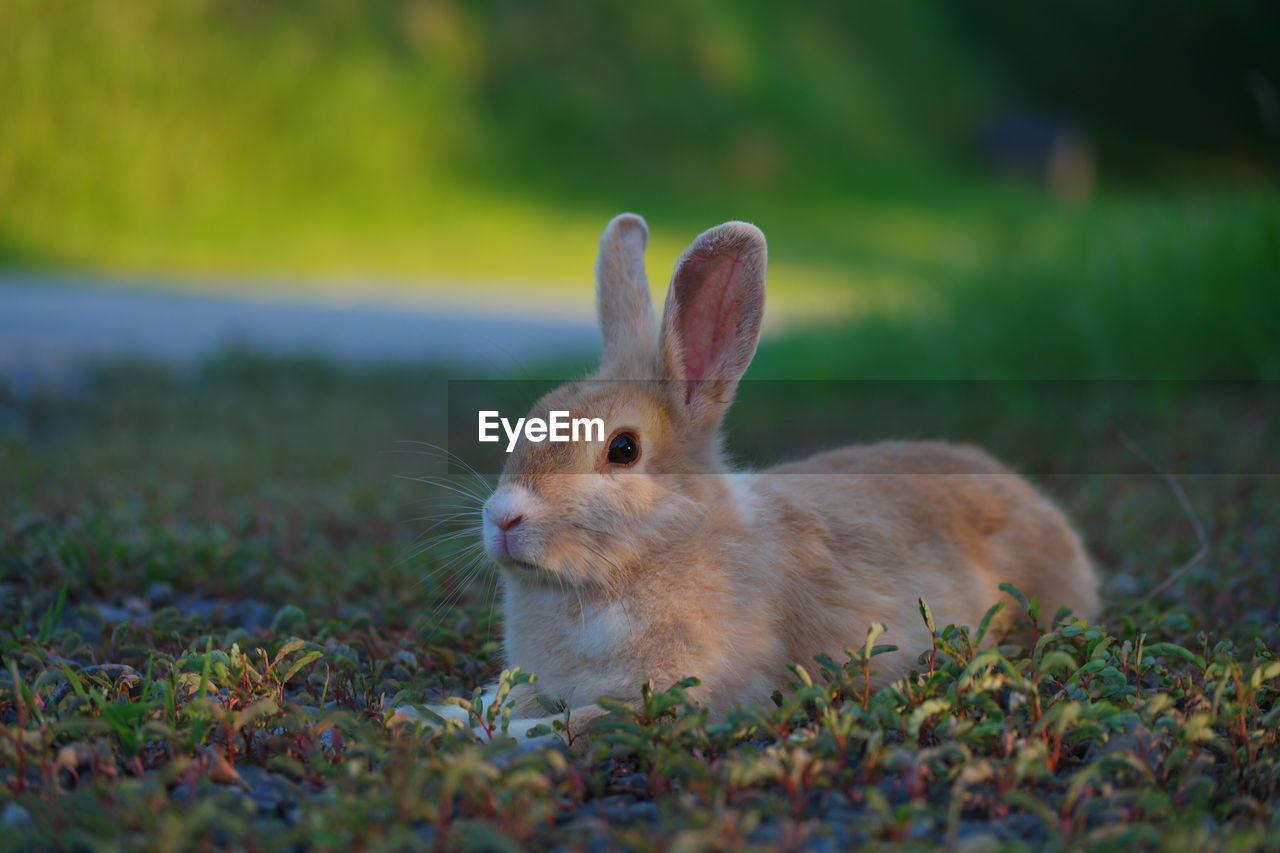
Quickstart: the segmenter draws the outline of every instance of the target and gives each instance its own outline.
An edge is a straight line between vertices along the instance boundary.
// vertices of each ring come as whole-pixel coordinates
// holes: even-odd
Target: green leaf
[[[1073,673],[1080,667],[1075,659],[1065,651],[1056,650],[1041,658],[1036,667],[1036,672],[1041,675],[1048,674],[1058,670],[1068,673]]]
[[[923,597],[918,598],[918,606],[921,616],[924,621],[927,628],[931,634],[936,634],[936,629],[931,609]]]
[[[301,624],[306,619],[304,611],[292,604],[286,604],[275,614],[271,626],[271,631],[276,634],[288,632]]]
[[[1280,661],[1272,661],[1266,664],[1255,667],[1250,676],[1250,684],[1255,689],[1261,686],[1264,681],[1268,681],[1280,675]]]
[[[39,706],[34,700],[34,695],[21,678],[18,667],[18,661],[14,658],[9,658],[7,661],[15,694],[15,703],[24,706],[31,717],[42,725],[44,721]]]
[[[1107,666],[1106,662],[1101,660],[1091,660],[1076,670],[1068,679],[1068,683],[1074,684],[1081,680],[1084,676],[1098,673]]]
[[[1084,712],[1084,706],[1081,702],[1073,701],[1068,701],[1055,705],[1042,719],[1041,724],[1047,728],[1051,726],[1059,734],[1065,732],[1067,728],[1078,721]]]
[[[1144,657],[1172,657],[1194,663],[1201,668],[1205,668],[1205,660],[1182,646],[1169,642],[1161,642],[1145,646]]]
[[[813,686],[812,678],[804,667],[797,663],[788,663],[787,666],[797,677],[804,686],[809,687]]]
[[[195,696],[195,698],[200,699],[204,698],[209,682],[210,671],[212,664],[212,636],[207,637],[205,655],[204,653],[200,679]]]
[[[868,630],[863,652],[863,660],[869,660],[873,655],[873,649],[875,640],[887,630],[884,624],[873,622]]]
[[[1032,652],[1032,662],[1037,664],[1040,660],[1045,648],[1052,642],[1059,638],[1055,632],[1048,632],[1040,636],[1035,645]]]
[[[843,669],[830,655],[823,653],[813,657],[813,659],[820,667],[820,674],[825,680],[830,681],[838,678]]]
[[[911,714],[908,719],[908,732],[911,737],[918,738],[920,730],[925,720],[931,716],[950,710],[952,704],[946,699],[930,699],[918,706]]]
[[[976,654],[955,682],[957,687],[964,688],[969,686],[978,672],[983,669],[995,665],[996,659],[1000,657],[999,652],[994,649],[987,649]]]
[[[79,677],[65,662],[60,665],[75,693],[78,697],[87,699],[88,696]]]
[[[1187,719],[1182,729],[1182,733],[1186,740],[1193,743],[1200,742],[1212,742],[1216,736],[1211,727],[1211,716],[1207,713],[1202,712],[1194,714]]]
[[[1058,816],[1050,806],[1036,796],[1028,792],[1020,790],[1010,790],[1003,795],[1006,802],[1024,811],[1036,815],[1044,824],[1046,829],[1055,837],[1059,832],[1059,821]]]
[[[496,853],[520,853],[522,847],[515,840],[504,834],[496,827],[480,821],[462,821],[458,828],[462,843],[461,847],[466,849],[492,851]]]
[[[993,620],[998,613],[1003,609],[1005,602],[1000,601],[990,607],[987,611],[980,623],[975,639],[975,645],[981,646],[983,640],[988,632]],[[1006,585],[1002,584],[1002,588]]]
[[[279,706],[273,697],[264,697],[237,711],[233,721],[233,730],[238,732],[245,726],[265,716],[269,716],[279,711]]]
[[[1027,598],[1013,583],[1002,582],[998,588],[1012,597],[1022,606],[1024,610],[1030,610],[1030,604]]]
[[[53,636],[56,631],[58,623],[64,610],[68,592],[68,584],[64,581],[55,600],[46,611],[39,627],[37,638],[39,643],[47,643]]]
[[[635,709],[630,703],[609,697],[602,696],[597,701],[597,705],[609,713],[620,715],[625,717],[635,714]]]
[[[305,641],[297,638],[293,638],[280,647],[276,655],[275,660],[280,661],[292,652],[302,649],[306,645]]]
[[[319,651],[312,651],[306,653],[293,663],[281,679],[282,682],[286,683],[305,667],[319,659],[324,655]]]

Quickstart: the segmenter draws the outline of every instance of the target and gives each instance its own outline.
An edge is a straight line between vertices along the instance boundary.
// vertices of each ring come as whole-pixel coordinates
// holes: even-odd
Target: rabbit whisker
[[[488,498],[442,479],[422,476],[395,475],[397,479],[401,479],[424,484],[451,492],[462,497],[474,500],[481,506]]]
[[[488,491],[492,489],[491,482],[462,457],[442,446],[428,442],[411,440],[401,440],[397,443],[418,445],[429,449],[425,450],[401,450],[395,452],[408,453],[414,453],[442,458],[459,465]]]

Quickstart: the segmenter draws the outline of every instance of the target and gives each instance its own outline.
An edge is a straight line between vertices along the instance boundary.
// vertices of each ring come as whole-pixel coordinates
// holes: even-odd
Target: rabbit
[[[766,240],[759,228],[736,220],[710,229],[694,241],[676,263],[660,326],[653,315],[643,260],[649,230],[641,217],[626,213],[611,220],[601,239],[597,268],[597,310],[603,342],[601,366],[591,379],[560,386],[534,405],[531,417],[562,409],[605,419],[604,441],[519,443],[483,509],[483,546],[502,571],[506,661],[538,678],[513,690],[513,736],[549,719],[538,694],[570,710],[570,728],[579,732],[599,713],[598,698],[634,700],[647,679],[661,689],[691,675],[701,681],[689,694],[717,718],[739,705],[767,705],[774,690],[792,679],[786,665],[862,644],[872,622],[887,625],[886,638],[902,650],[877,656],[873,687],[903,678],[931,643],[916,600],[929,601],[938,624],[976,625],[1010,581],[1051,614],[1063,605],[1086,620],[1098,613],[1097,580],[1080,538],[1061,510],[1024,480],[980,449],[937,442],[888,442],[837,449],[762,471],[733,471],[726,460],[719,426],[757,347],[765,301]],[[1004,607],[996,627],[1008,629],[1017,608]],[[465,717],[458,708],[444,707],[438,713]]]

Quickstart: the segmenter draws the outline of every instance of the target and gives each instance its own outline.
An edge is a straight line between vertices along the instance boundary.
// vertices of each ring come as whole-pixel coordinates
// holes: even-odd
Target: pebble
[[[594,771],[604,778],[611,778],[619,772],[628,770],[630,766],[612,758],[608,758],[595,765]]]
[[[847,798],[838,791],[827,789],[816,789],[809,792],[806,805],[806,815],[820,817],[825,815],[834,808],[847,804]]]
[[[825,821],[839,824],[854,824],[864,820],[864,813],[847,806],[833,806],[825,811],[823,818]]]
[[[1044,824],[1040,818],[1032,814],[1021,812],[1015,812],[1000,821],[991,823],[988,828],[1001,839],[1018,840],[1035,845],[1042,843],[1047,837],[1047,832]]]
[[[631,773],[615,779],[609,784],[610,791],[615,793],[634,794],[645,794],[648,790],[648,779],[646,775],[641,773]]]
[[[149,615],[150,607],[147,601],[135,595],[126,595],[121,602],[123,609],[136,617]]]
[[[188,805],[192,805],[195,801],[195,785],[190,783],[184,783],[174,786],[170,791],[170,797],[181,804]]]
[[[0,816],[0,823],[9,827],[20,827],[25,826],[31,823],[31,817],[29,812],[22,806],[14,802],[10,802],[5,805],[2,816]]]
[[[169,583],[163,582],[155,582],[148,587],[145,593],[145,598],[147,602],[152,609],[158,609],[171,603],[174,598],[174,588]]]
[[[111,623],[127,623],[136,621],[140,621],[137,616],[124,608],[102,603],[96,603],[92,605],[104,622]]]
[[[594,814],[603,818],[608,824],[624,824],[629,823],[628,808],[636,802],[634,798],[626,795],[613,795],[604,797],[591,801],[586,804]]]
[[[297,805],[297,798],[294,785],[284,776],[253,765],[240,765],[237,769],[241,779],[249,788],[248,793],[257,806],[259,815],[272,816],[288,819],[292,812],[296,817]]]
[[[247,601],[240,605],[239,620],[235,624],[248,630],[254,630],[270,626],[275,615],[274,611],[263,603],[255,601]]]
[[[275,616],[275,611],[263,603],[253,600],[237,602],[209,599],[198,599],[190,601],[183,601],[177,605],[179,610],[187,615],[202,616],[208,619],[212,625],[223,627],[242,628],[251,631],[270,626]]]
[[[206,788],[207,796],[242,803],[247,810],[254,812],[260,817],[279,819],[288,824],[293,824],[299,819],[301,809],[297,788],[286,776],[252,765],[245,764],[235,769],[246,788],[230,784],[212,784]],[[169,793],[175,801],[188,805],[194,805],[199,798],[201,782],[176,785]]]
[[[637,802],[632,804],[625,809],[625,814],[624,823],[657,822],[659,815],[659,811],[656,805],[651,802]]]
[[[776,821],[768,821],[760,824],[748,835],[747,840],[751,845],[770,846],[776,846],[780,843],[781,831],[779,825]]]
[[[958,824],[956,830],[956,836],[962,847],[971,847],[975,849],[985,849],[980,845],[989,844],[992,848],[998,845],[998,836],[992,832],[992,827],[985,821],[966,819],[961,819]]]
[[[839,853],[844,850],[848,849],[847,843],[841,839],[837,837],[835,832],[830,833],[832,834],[816,836],[810,839],[806,844],[804,849],[813,853]]]

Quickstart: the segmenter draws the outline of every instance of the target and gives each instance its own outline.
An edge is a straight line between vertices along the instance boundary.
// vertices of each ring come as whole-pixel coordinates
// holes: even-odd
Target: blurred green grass
[[[877,378],[1280,378],[1280,356],[1273,319],[1280,315],[1280,206],[1270,195],[1208,199],[1116,199],[1052,216],[1019,218],[1016,209],[988,219],[980,240],[960,239],[953,245],[969,249],[968,262],[918,267],[913,288],[895,287],[899,311],[889,302],[854,319],[780,342],[769,367],[757,366],[757,378],[854,375]]]
[[[734,186],[769,192],[799,178],[809,185],[843,159],[842,173],[863,174],[858,155],[901,169],[926,162],[924,145],[907,145],[905,81],[882,93],[875,78],[890,70],[818,32],[822,16],[798,15],[788,24],[796,37],[774,59],[805,58],[772,66],[753,53],[772,35],[759,7],[740,12],[725,2],[698,12],[667,4],[675,19],[656,29],[645,10],[600,11],[573,24],[577,10],[566,4],[538,16],[516,5],[391,2],[363,4],[143,3],[127,5],[11,2],[0,8],[0,87],[6,102],[6,144],[0,156],[0,232],[10,261],[207,272],[367,272],[538,278],[577,274],[600,225],[601,208],[573,215],[588,188],[627,198],[657,183],[675,210]],[[900,61],[929,59],[929,42],[912,36]],[[950,67],[948,90],[964,90],[957,67]],[[935,65],[954,51],[939,41]],[[815,119],[830,124],[815,138]],[[761,126],[742,129],[748,114]]]
[[[1139,184],[1104,167],[1102,190],[1092,199],[1069,204],[1031,186],[996,183],[974,169],[973,135],[986,115],[1024,94],[999,52],[970,33],[976,26],[1026,54],[1043,35],[978,3],[819,5],[780,16],[764,2],[583,10],[558,2],[536,12],[514,3],[387,0],[365,4],[210,2],[112,4],[7,0],[0,5],[0,66],[4,143],[0,148],[0,265],[154,274],[166,286],[256,287],[264,274],[281,287],[342,287],[452,295],[495,304],[508,292],[586,299],[596,240],[605,220],[626,208],[646,215],[653,228],[649,270],[659,297],[673,260],[696,232],[730,218],[754,220],[771,238],[771,317],[788,336],[767,370],[801,376],[1150,376],[1255,378],[1280,376],[1272,319],[1280,313],[1280,203],[1257,159],[1260,143],[1225,136],[1216,155],[1182,151],[1179,138],[1159,139],[1161,100],[1143,106],[1150,160],[1199,164],[1182,189]],[[1218,20],[1234,37],[1243,57],[1252,56],[1268,18],[1251,3]],[[1072,18],[1053,6],[1066,27],[1114,25],[1113,53],[1139,18],[1096,8]],[[1087,118],[1093,101],[1113,107],[1116,95],[1092,90],[1072,105]],[[1133,85],[1118,71],[1093,87],[1128,92]],[[1253,119],[1239,112],[1222,125],[1238,135]],[[1185,28],[1207,12],[1190,10],[1170,23]],[[1120,150],[1134,151],[1136,130],[1128,128]],[[1111,67],[1145,58],[1107,54]],[[1190,105],[1210,98],[1207,90],[1184,93]],[[1113,108],[1099,127],[1117,124]]]

